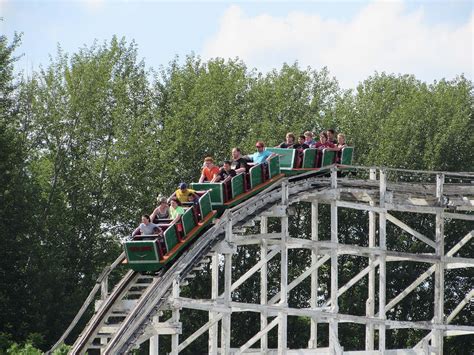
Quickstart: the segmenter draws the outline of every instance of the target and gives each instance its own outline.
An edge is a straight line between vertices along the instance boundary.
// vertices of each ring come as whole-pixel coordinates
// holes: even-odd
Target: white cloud
[[[424,19],[423,7],[407,13],[403,2],[387,2],[375,1],[364,7],[350,21],[322,18],[318,15],[299,12],[288,13],[286,17],[275,17],[265,14],[252,17],[246,15],[239,6],[230,6],[221,19],[219,31],[207,41],[203,50],[203,57],[239,57],[249,66],[264,70],[280,67],[284,61],[291,63],[297,60],[303,66],[309,65],[313,68],[327,66],[344,87],[353,87],[360,81],[377,71],[390,73],[415,74],[417,78],[428,81],[444,78],[452,78],[458,74],[464,73],[468,78],[473,79],[473,51],[474,11],[468,22],[457,26],[437,24],[428,24]]]
[[[93,13],[97,12],[98,11],[104,6],[105,2],[105,0],[82,0],[82,2],[85,6],[87,10]]]
[[[0,0],[0,18],[4,17],[8,6],[7,1],[8,0]]]

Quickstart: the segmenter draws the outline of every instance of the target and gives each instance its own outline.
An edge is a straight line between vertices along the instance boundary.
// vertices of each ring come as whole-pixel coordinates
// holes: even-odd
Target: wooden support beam
[[[338,257],[336,248],[331,249],[330,293],[331,307],[331,311],[335,314],[339,313],[338,300]],[[329,326],[329,345],[332,354],[336,354],[339,345],[338,330],[338,323],[335,318],[331,318]],[[331,243],[338,245],[338,213],[336,200],[331,202]],[[331,189],[337,189],[337,171],[334,169],[331,170]]]
[[[267,277],[268,273],[267,263],[264,263],[260,271],[260,304],[265,306],[268,302],[268,292],[267,287],[268,281]],[[263,332],[261,338],[260,347],[261,353],[266,353],[268,348],[268,339],[267,332]],[[264,312],[260,312],[260,332],[267,328],[268,321],[267,318],[267,314]],[[268,217],[261,217],[260,226],[260,230],[262,234],[268,234]],[[266,258],[268,253],[268,245],[266,240],[262,240],[262,243],[260,249],[260,254],[262,259]],[[281,233],[277,233],[281,239]]]
[[[444,324],[444,274],[445,270],[444,257],[444,212],[442,211],[436,213],[435,229],[436,249],[435,247],[436,255],[440,257],[440,259],[435,265],[434,296],[434,309],[433,320],[435,324],[440,325]],[[432,342],[433,346],[439,349],[439,355],[443,354],[443,330],[437,330],[433,332]],[[444,174],[437,174],[436,193],[436,197],[441,205],[443,198]]]
[[[279,241],[280,238],[281,240],[281,233],[263,233],[255,235],[235,236],[234,239],[234,243],[239,246],[259,244],[263,242],[261,241],[268,240]],[[261,217],[262,219],[265,218],[269,218],[267,217]]]
[[[420,233],[416,231],[389,213],[386,214],[387,220],[391,222],[407,232],[418,239],[422,241],[433,248],[436,248],[436,243]]]
[[[281,218],[281,230],[282,234],[281,245],[281,259],[280,268],[281,272],[280,279],[280,305],[284,307],[288,306],[288,255],[287,240],[289,231],[288,230],[288,216]],[[287,344],[287,314],[284,312],[279,312],[278,317],[279,320],[278,325],[278,354],[281,355],[286,354]],[[287,203],[288,197],[283,192],[282,202]]]
[[[306,270],[299,276],[288,285],[288,292],[290,291],[297,286],[309,276],[313,274],[322,265],[331,258],[327,254],[326,256],[322,256],[316,263]],[[279,292],[272,297],[268,303],[269,304],[273,304],[277,303],[280,299],[280,297],[281,293]],[[314,308],[318,307],[316,305]]]
[[[375,270],[375,269],[379,264],[379,260],[375,260],[374,263],[368,266],[362,270],[350,280],[342,287],[338,290],[338,297],[339,297],[343,294],[361,279],[370,272]],[[323,304],[323,307],[328,306],[331,304],[331,300],[328,300],[327,302]]]
[[[366,301],[366,317],[374,317],[375,313],[375,270],[376,262],[378,266],[378,260],[376,260],[374,255],[369,255],[369,267],[370,269],[368,279],[368,297]],[[369,211],[369,248],[375,248],[376,244],[375,242],[376,228],[376,215],[374,211]],[[365,345],[365,350],[370,351],[374,350],[374,324],[366,324]],[[372,168],[369,171],[369,179],[374,182],[377,178],[376,169]],[[376,205],[373,199],[369,203],[372,207]]]
[[[211,321],[209,321],[200,328],[179,345],[178,349],[178,353],[182,351],[200,336],[210,329],[210,328],[216,324],[222,319],[223,315],[224,314],[219,314]]]
[[[177,355],[178,353],[179,341],[179,333],[176,333],[171,335],[171,355]],[[178,280],[173,280],[172,298],[175,299],[179,298],[180,294],[180,284]],[[172,312],[172,316],[171,318],[173,323],[179,323],[180,319],[180,309],[178,308],[173,308]]]
[[[397,304],[405,297],[417,287],[427,278],[432,275],[435,270],[435,266],[433,265],[423,273],[411,284],[404,290],[388,303],[385,309],[386,313],[391,309]],[[469,240],[474,236],[474,232],[470,232],[465,236],[454,246],[449,250],[446,256],[451,256],[455,254],[461,248],[468,243]]]
[[[230,303],[232,300],[231,288],[232,280],[232,253],[228,253],[223,257],[225,258],[224,273],[224,288],[223,301],[226,308],[230,308]],[[231,346],[231,314],[226,313],[223,317],[221,324],[221,354],[229,354]],[[225,240],[230,243],[233,243],[232,222],[230,220],[226,227],[226,231]]]
[[[472,289],[465,297],[456,307],[446,319],[446,324],[449,324],[462,309],[474,296],[474,289]],[[444,332],[444,336],[452,336],[470,334],[474,333],[474,331],[464,330],[449,330]],[[421,340],[415,345],[415,349],[423,347],[423,344],[428,341],[432,334],[430,332]]]
[[[467,214],[455,213],[445,212],[444,214],[444,218],[449,219],[456,219],[463,220],[474,221],[474,214]]]
[[[456,307],[449,315],[446,320],[446,324],[452,323],[451,322],[463,308],[466,304],[470,302],[470,301],[474,296],[474,289],[472,289]]]
[[[373,206],[366,204],[350,202],[342,201],[337,201],[336,203],[337,207],[343,208],[347,208],[351,209],[368,211],[380,213],[382,212],[386,212],[386,209],[385,209],[378,207]]]
[[[319,286],[318,277],[318,259],[319,251],[317,247],[314,247],[311,252],[311,267],[307,270],[311,270],[311,291],[310,306],[312,309],[316,309],[318,305],[318,290]],[[311,201],[311,241],[318,241],[319,237],[319,231],[318,227],[319,221],[319,209],[318,200]],[[310,338],[308,343],[308,347],[312,349],[316,349],[318,336],[317,335],[317,321],[313,318],[311,318],[310,325]],[[329,257],[326,256],[328,261]]]
[[[268,324],[261,330],[250,339],[243,345],[242,345],[236,353],[236,355],[245,353],[252,345],[263,337],[263,336],[267,336],[268,332],[275,327],[279,323],[279,319],[275,318],[273,321]]]
[[[379,317],[382,322],[386,320],[385,310],[386,300],[386,256],[383,252],[378,258],[379,264]],[[379,246],[382,251],[386,251],[386,213],[379,213]],[[387,181],[385,169],[380,169],[380,197],[379,204],[381,208],[385,208],[385,197]],[[386,326],[384,322],[379,325],[379,351],[383,354],[386,349]]]
[[[264,265],[270,260],[277,254],[281,251],[277,249],[273,250],[268,254],[264,257],[256,264],[237,280],[232,284],[231,291],[233,291],[236,289],[248,279]]]
[[[218,279],[219,281],[219,255],[215,251],[211,257],[211,296],[212,300],[216,300],[218,296],[219,286]],[[218,323],[213,321],[217,316],[217,312],[213,311],[209,311],[209,322],[213,324],[209,329],[209,337],[208,341],[209,345],[209,354],[213,355],[217,355],[218,345]]]
[[[319,309],[285,307],[279,304],[271,305],[261,305],[252,303],[234,302],[230,302],[230,309],[226,309],[217,302],[212,302],[208,300],[199,300],[180,297],[177,301],[184,308],[200,310],[206,310],[217,309],[221,314],[232,312],[259,312],[266,311],[270,317],[276,317],[280,312],[284,312],[289,316],[294,316],[298,317],[303,316],[315,317],[318,321],[327,323],[332,319],[342,322],[361,324],[367,324],[371,323],[377,325],[384,324],[391,329],[397,329],[408,328],[430,330],[434,329],[466,331],[474,331],[474,326],[452,325],[445,324],[441,325],[434,324],[430,321],[419,321],[417,322],[407,321],[383,320],[378,317],[373,317],[359,316],[341,313],[337,314],[333,313],[329,308],[317,308]]]

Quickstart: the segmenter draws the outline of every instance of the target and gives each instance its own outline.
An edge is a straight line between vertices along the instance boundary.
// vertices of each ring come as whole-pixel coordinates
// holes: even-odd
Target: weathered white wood
[[[427,278],[432,275],[435,270],[435,266],[433,265],[419,276],[416,280],[387,304],[385,311],[387,312],[391,309],[418,286]],[[470,232],[465,236],[454,246],[449,250],[446,256],[452,256],[458,251],[465,245],[467,244],[470,239],[474,236],[474,232]]]
[[[377,259],[374,263],[369,266],[368,266],[362,270],[350,280],[342,287],[338,290],[338,297],[339,297],[343,294],[366,275],[370,272],[375,270],[375,268],[379,265],[379,261]],[[331,300],[328,300],[327,302],[323,304],[323,307],[331,304]]]
[[[94,300],[94,298],[101,286],[101,283],[103,279],[107,278],[110,273],[125,259],[125,252],[122,252],[116,260],[109,266],[105,267],[101,274],[97,279],[96,283],[76,315],[66,330],[61,336],[58,340],[49,351],[51,353],[62,344],[69,335],[74,328],[87,310],[90,305]]]
[[[222,324],[221,339],[221,354],[229,354],[229,350],[231,345],[231,313],[226,313],[223,317],[221,324]],[[231,289],[232,265],[232,254],[226,254],[225,259],[224,274],[225,272],[224,281],[224,301],[226,308],[230,308],[231,294],[230,287]]]
[[[226,253],[224,259],[225,257],[224,272],[224,286],[223,301],[226,308],[230,308],[230,303],[232,299],[231,289],[232,279],[232,253]],[[221,324],[221,354],[229,354],[231,345],[231,313],[226,313],[223,317]],[[225,238],[229,243],[233,243],[232,223],[230,220],[226,227],[226,233]]]
[[[213,253],[212,257],[211,271],[211,299],[216,300],[218,296],[219,286],[218,281],[219,277],[219,256],[217,253]],[[209,354],[217,355],[218,345],[218,323],[213,321],[217,316],[216,312],[211,311],[209,314],[209,322],[214,323],[209,329]]]
[[[171,355],[177,355],[178,353],[179,341],[179,332],[178,332],[171,335]],[[178,280],[175,280],[173,283],[172,298],[175,299],[179,298],[180,294],[180,284]],[[175,307],[172,311],[172,315],[171,319],[173,323],[179,323],[180,319],[180,309]]]
[[[456,307],[449,315],[446,320],[446,323],[449,324],[463,308],[466,304],[470,302],[470,301],[474,296],[474,289],[472,289]]]
[[[386,214],[387,220],[388,220],[393,223],[399,227],[425,243],[434,248],[436,248],[436,243],[420,233],[410,227],[392,215],[388,213]]]
[[[378,247],[373,248],[339,243],[339,244],[326,241],[314,241],[306,239],[289,238],[288,243],[290,247],[294,247],[311,249],[315,246],[318,246],[321,254],[330,254],[332,249],[335,249],[338,255],[344,255],[342,254],[370,257],[370,255],[374,255],[378,256],[382,255],[386,256],[388,261],[415,261],[427,263],[435,263],[440,261],[440,257],[435,254],[429,253],[411,253],[388,250]],[[466,258],[453,257],[453,258],[444,258],[444,263],[461,263],[472,264],[473,260]]]
[[[386,320],[385,310],[386,300],[386,255],[382,253],[379,257],[379,317],[382,321]],[[379,246],[382,251],[386,250],[386,213],[384,212],[379,213]],[[379,204],[381,208],[385,208],[385,197],[387,181],[386,178],[386,171],[382,168],[379,173],[380,179],[380,191]],[[383,354],[386,349],[386,326],[384,322],[379,325],[379,350]]]
[[[268,334],[268,332],[272,329],[278,324],[279,324],[279,319],[275,318],[273,321],[268,324],[261,330],[250,339],[243,345],[240,348],[236,353],[237,354],[241,354],[246,352],[246,350],[250,348],[253,344],[259,340],[264,336]]]
[[[260,244],[262,241],[267,240],[274,240],[279,241],[280,238],[281,240],[281,233],[262,233],[262,234],[239,236],[235,236],[234,238],[234,242],[235,244],[240,246],[247,245]],[[268,217],[261,217],[262,219]]]
[[[446,324],[449,324],[462,309],[470,300],[474,295],[474,289],[472,289],[466,296],[456,307],[447,318],[446,320]],[[445,331],[445,335],[449,335],[453,336],[456,335],[460,335],[474,333],[474,330],[473,332],[466,330],[452,330],[450,331]],[[416,348],[420,348],[422,347],[424,343],[426,343],[431,336],[431,333],[429,333],[414,347]]]
[[[216,309],[223,314],[227,312],[259,312],[266,311],[270,317],[274,317],[283,311],[289,316],[304,316],[315,317],[320,322],[324,322],[328,323],[331,319],[337,320],[339,322],[347,322],[361,324],[365,324],[372,323],[376,325],[384,324],[389,327],[395,329],[409,328],[430,330],[434,329],[468,331],[474,331],[474,326],[450,325],[438,325],[434,324],[430,321],[420,321],[416,322],[408,321],[383,320],[378,317],[368,318],[370,317],[338,313],[338,314],[333,313],[329,308],[319,308],[314,310],[310,308],[299,308],[285,307],[279,304],[271,305],[263,305],[251,303],[237,302],[234,301],[230,303],[230,310],[223,307],[219,308],[219,304],[215,302],[207,300],[199,300],[180,297],[178,301],[181,306],[185,308],[200,310],[209,310]],[[221,315],[217,316],[220,320]]]
[[[444,264],[443,260],[444,252],[444,213],[441,211],[436,214],[435,230],[436,246],[436,254],[441,257],[441,260],[435,264],[434,300],[434,315],[433,319],[436,324],[444,324]],[[438,355],[443,355],[443,330],[437,330],[433,332],[432,342],[433,346],[439,349]],[[444,174],[437,174],[436,193],[436,197],[441,205],[443,198]]]
[[[337,207],[343,208],[347,208],[351,209],[368,211],[380,213],[381,212],[385,212],[386,210],[382,208],[373,206],[366,204],[350,202],[342,201],[337,201],[336,203]]]
[[[149,338],[149,354],[152,355],[159,355],[159,335],[154,335]]]
[[[108,297],[108,275],[106,278],[105,276],[101,283],[101,299],[104,300]]]
[[[213,280],[212,301],[205,301],[179,298],[179,293],[153,293],[160,307],[178,311],[182,308],[199,309],[209,312],[211,320],[179,346],[179,316],[174,318],[174,312],[168,326],[162,324],[158,334],[172,334],[176,339],[173,353],[185,348],[192,340],[208,331],[217,335],[219,320],[221,324],[221,348],[210,338],[209,353],[228,353],[232,350],[230,342],[230,323],[232,312],[259,312],[262,319],[260,332],[251,338],[263,342],[266,337],[269,317],[279,326],[278,349],[258,349],[250,349],[251,344],[243,344],[249,352],[281,353],[294,351],[286,349],[287,325],[287,316],[311,317],[310,345],[317,345],[317,323],[329,324],[331,348],[324,349],[331,353],[343,352],[338,340],[337,324],[349,322],[366,326],[366,353],[374,352],[374,327],[379,329],[379,353],[397,353],[403,350],[385,350],[385,328],[407,328],[430,330],[435,346],[430,346],[425,342],[427,351],[441,351],[443,336],[450,334],[465,334],[474,332],[474,326],[448,325],[441,311],[444,269],[474,267],[474,259],[455,257],[449,252],[445,255],[440,252],[443,220],[454,216],[469,220],[473,215],[463,214],[459,211],[473,211],[472,195],[460,197],[459,192],[474,193],[470,183],[457,189],[451,187],[448,192],[439,189],[447,184],[424,184],[385,181],[384,170],[378,183],[374,171],[370,173],[372,181],[355,180],[350,176],[338,180],[334,168],[329,179],[325,177],[312,177],[304,180],[299,176],[293,179],[283,179],[266,191],[227,211],[220,221],[231,216],[239,221],[238,226],[253,226],[255,220],[263,219],[254,215],[254,220],[247,218],[255,213],[263,211],[263,218],[267,216],[282,218],[282,228],[287,230],[289,211],[287,202],[310,201],[314,204],[331,204],[331,241],[317,241],[317,220],[312,222],[312,240],[289,238],[287,233],[269,233],[261,228],[261,234],[249,236],[239,236],[237,240],[241,246],[260,244],[263,263],[255,266],[235,283],[231,284],[231,252],[236,252],[236,244],[229,242],[226,233],[226,239],[213,244],[211,250],[224,255],[224,293],[218,296],[217,279]],[[384,307],[386,288],[382,281],[386,271],[386,262],[400,260],[425,262],[434,265],[421,276],[420,281],[436,271],[435,285],[439,285],[435,300],[435,312],[433,320],[418,322],[394,321],[385,319],[385,312],[417,286],[410,286],[389,304]],[[367,257],[369,264],[340,289],[336,277],[331,277],[331,299],[328,304],[335,307],[317,307],[318,265],[331,259],[331,276],[338,267],[338,256],[343,254]],[[337,213],[339,207],[365,210],[369,212],[369,247],[338,244]],[[433,254],[414,254],[386,250],[386,222],[387,218],[404,230],[436,249]],[[337,308],[337,298],[368,274],[369,275],[368,296],[365,316],[342,315]],[[424,213],[436,214],[436,240],[432,241],[386,212],[392,209]],[[232,303],[231,292],[259,270],[262,282],[260,304]],[[288,248],[305,248],[311,251],[312,265],[288,284]],[[281,293],[267,301],[267,263],[272,253],[281,252]],[[287,297],[290,291],[311,274],[312,278],[310,309],[296,309],[288,307]],[[379,295],[379,312],[375,316],[375,269],[380,262]],[[456,308],[450,316],[454,317],[472,298],[471,293]],[[117,340],[112,339],[116,344],[107,345],[106,354],[113,354],[115,349],[121,349]],[[379,224],[380,245],[376,246],[376,213],[380,214]],[[119,332],[122,338],[130,339],[133,325]],[[135,346],[152,335],[148,326]],[[140,314],[148,315],[148,311],[131,314],[139,320]],[[120,314],[118,303],[112,313]],[[108,334],[99,334],[98,338],[107,339]],[[458,250],[469,237],[456,246]],[[311,349],[313,354],[323,349]],[[165,273],[166,283],[171,278]],[[229,219],[228,228],[232,228],[232,223]],[[184,263],[179,270],[185,270]],[[450,213],[445,211],[455,211],[460,213]],[[358,176],[366,176],[364,172]]]
[[[331,308],[332,312],[336,314],[339,312],[338,303],[338,257],[336,249],[331,250],[331,272],[330,292]],[[336,200],[331,201],[331,243],[338,245],[338,213]],[[329,326],[329,346],[333,354],[337,353],[339,341],[338,340],[338,322],[333,318],[331,318]],[[335,169],[332,169],[331,174],[331,189],[337,189],[337,173]]]
[[[297,286],[315,271],[322,265],[331,258],[327,255],[322,257],[316,262],[316,263],[306,270],[299,276],[289,284],[288,285],[288,292],[290,291]],[[280,297],[281,293],[279,292],[272,297],[268,303],[269,304],[273,304],[277,303],[280,299]],[[318,307],[316,305],[314,308]]]
[[[445,212],[444,214],[444,218],[454,219],[465,220],[474,221],[474,214],[467,214],[455,213]]]
[[[210,328],[222,319],[223,315],[219,313],[213,320],[208,322],[191,335],[184,341],[179,345],[178,349],[178,353],[185,349],[188,346],[195,340],[200,336],[210,329]]]
[[[401,212],[409,212],[427,214],[435,214],[440,211],[441,211],[445,208],[441,207],[423,206],[412,206],[404,204],[388,203],[386,203],[385,206],[387,210],[389,210]]]
[[[273,250],[264,257],[256,264],[243,275],[236,281],[232,284],[231,291],[233,291],[236,289],[255,273],[258,270],[270,260],[277,254],[281,251],[278,249],[274,249],[276,250]]]
[[[368,291],[368,297],[366,301],[366,316],[370,317],[374,317],[375,311],[375,265],[376,261],[375,257],[372,253],[369,257],[369,262]],[[374,211],[369,211],[369,243],[368,241],[369,248],[375,248],[376,222],[376,215]],[[374,324],[366,324],[365,347],[366,351],[374,350]],[[375,181],[377,178],[376,169],[371,168],[369,172],[369,177],[371,181]],[[370,206],[375,206],[375,202],[373,200],[369,202]],[[378,266],[378,259],[377,264]]]
[[[268,272],[267,263],[264,263],[260,271],[260,304],[266,305],[268,301],[268,297],[267,282],[268,284],[267,276]],[[260,230],[263,235],[268,234],[268,217],[261,217],[260,226]],[[262,335],[260,345],[260,349],[262,352],[266,352],[268,348],[268,337],[266,331]],[[260,255],[262,259],[266,258],[268,253],[268,245],[266,240],[262,240],[260,251]],[[266,329],[268,323],[267,318],[267,314],[263,311],[260,315],[260,330]],[[277,234],[281,239],[281,233],[274,233]]]
[[[318,268],[317,264],[319,251],[317,247],[312,249],[311,258],[311,267],[307,270],[311,270],[311,291],[310,306],[312,309],[316,309],[318,305],[318,289],[319,285],[318,280]],[[319,212],[318,201],[314,200],[311,204],[311,240],[318,241],[319,238],[318,234],[319,234],[318,226],[319,222]],[[310,338],[308,344],[308,348],[317,349],[317,321],[313,318],[311,318],[310,325]]]
[[[288,216],[281,218],[281,230],[282,234],[281,243],[281,259],[280,268],[281,272],[280,285],[280,300],[279,305],[287,308],[288,302],[288,250],[287,246],[288,230]],[[278,317],[278,354],[282,355],[286,353],[287,345],[287,314],[284,312],[279,312]],[[288,202],[288,199],[283,196],[282,201]]]

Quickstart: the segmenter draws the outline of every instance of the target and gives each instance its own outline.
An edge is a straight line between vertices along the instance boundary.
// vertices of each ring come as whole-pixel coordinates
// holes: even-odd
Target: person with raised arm
[[[194,189],[192,189],[188,188],[187,184],[183,182],[182,181],[179,185],[177,190],[170,196],[169,201],[171,201],[171,199],[176,198],[180,203],[184,203],[196,201],[200,198],[199,197]]]
[[[265,150],[265,145],[263,141],[257,141],[256,144],[257,152],[250,155],[248,155],[248,157],[253,163],[258,164],[266,164],[269,159],[274,156],[275,156],[275,154],[267,150]]]

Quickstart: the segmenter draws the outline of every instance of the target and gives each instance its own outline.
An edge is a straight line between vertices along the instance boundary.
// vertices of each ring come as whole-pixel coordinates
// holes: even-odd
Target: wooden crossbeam
[[[387,220],[388,220],[413,236],[427,244],[433,248],[436,248],[436,243],[428,238],[422,234],[413,229],[392,215],[388,213],[386,214]]]
[[[266,334],[277,325],[279,321],[279,317],[277,317],[264,328],[256,334],[243,345],[242,345],[236,353],[236,355],[239,354],[243,354],[248,349],[256,342],[265,334]]]

